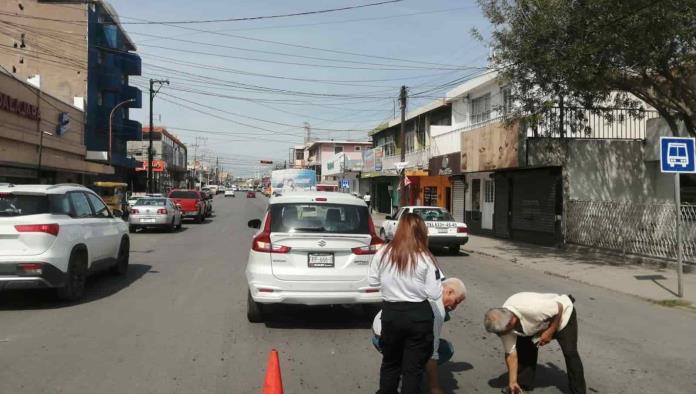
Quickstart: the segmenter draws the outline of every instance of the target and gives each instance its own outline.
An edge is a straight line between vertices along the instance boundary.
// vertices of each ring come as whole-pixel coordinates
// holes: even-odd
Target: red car
[[[202,223],[205,216],[205,203],[203,194],[197,190],[183,189],[176,189],[169,192],[168,197],[174,201],[180,208],[182,215],[182,219],[187,218],[193,218],[198,223]]]
[[[247,194],[247,198],[255,198],[256,196],[256,192],[252,191],[248,191]]]

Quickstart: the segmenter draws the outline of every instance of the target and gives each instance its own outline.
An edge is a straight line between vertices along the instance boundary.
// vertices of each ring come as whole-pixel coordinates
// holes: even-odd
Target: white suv
[[[86,278],[91,273],[109,268],[114,274],[125,275],[129,265],[129,247],[128,226],[120,217],[119,212],[112,213],[99,196],[85,187],[78,185],[0,185],[0,289],[55,287],[59,297],[66,300],[77,300],[83,296]]]
[[[249,221],[249,227],[260,229],[253,239],[246,269],[246,275],[249,288],[247,310],[248,321],[259,322],[263,320],[263,304],[279,303],[312,305],[333,304],[371,304],[381,302],[381,295],[378,288],[370,287],[367,280],[368,268],[373,256],[384,242],[377,235],[365,202],[348,194],[327,192],[301,192],[270,198],[268,209],[263,220],[257,219]]]

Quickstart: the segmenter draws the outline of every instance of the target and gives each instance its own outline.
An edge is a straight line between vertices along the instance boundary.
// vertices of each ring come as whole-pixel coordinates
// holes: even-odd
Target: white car
[[[77,185],[0,185],[0,290],[14,288],[56,288],[59,297],[66,300],[77,300],[83,296],[87,276],[93,272],[109,269],[117,275],[126,275],[129,263],[129,246],[128,225],[120,217],[119,212],[111,212],[99,196],[87,188]]]
[[[387,216],[380,231],[380,236],[387,241],[393,239],[398,223],[400,217],[405,213],[414,213],[420,216],[425,222],[428,228],[428,240],[429,246],[436,247],[447,247],[450,252],[455,255],[459,253],[460,247],[468,242],[468,226],[464,223],[455,221],[448,211],[440,207],[424,206],[406,206],[399,209],[394,216]]]
[[[319,305],[344,304],[370,304],[382,302],[379,288],[370,287],[367,280],[368,268],[374,254],[383,243],[377,234],[365,203],[347,194],[330,192],[300,192],[271,198],[264,218],[249,221],[249,227],[260,229],[253,238],[246,268],[248,287],[247,317],[250,322],[259,322],[263,320],[264,304],[289,304]]]
[[[224,197],[235,197],[235,191],[231,189],[226,189],[224,193]]]
[[[171,199],[164,197],[145,197],[138,199],[130,209],[128,218],[129,226],[129,232],[134,233],[139,228],[155,228],[164,229],[170,232],[182,229],[182,214],[180,209]]]

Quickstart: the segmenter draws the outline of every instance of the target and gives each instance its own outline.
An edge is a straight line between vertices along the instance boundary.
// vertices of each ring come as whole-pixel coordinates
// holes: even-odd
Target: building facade
[[[84,114],[82,110],[8,74],[0,71],[0,182],[31,184],[36,183],[86,183],[88,177],[108,176],[114,173],[112,166],[86,161],[86,148],[84,144]]]
[[[154,190],[161,192],[174,188],[187,187],[187,148],[178,138],[162,127],[155,127],[153,135],[153,170]],[[133,159],[142,163],[136,170],[137,175],[134,185],[135,191],[145,191],[147,186],[148,153],[150,128],[142,128],[143,140],[127,141],[128,155]]]

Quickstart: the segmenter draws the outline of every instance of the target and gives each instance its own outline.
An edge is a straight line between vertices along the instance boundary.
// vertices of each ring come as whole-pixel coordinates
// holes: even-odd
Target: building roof
[[[462,96],[465,96],[470,91],[480,86],[495,80],[499,77],[498,71],[492,70],[483,73],[459,85],[446,93],[445,98],[448,103],[453,101]]]
[[[311,141],[307,146],[307,148],[311,148],[310,149],[316,145],[320,144],[347,145],[372,145],[372,141],[361,141],[339,140],[318,140],[316,141]]]
[[[154,127],[154,132],[157,133],[162,133],[171,139],[176,143],[185,149],[187,149],[184,143],[183,143],[174,135],[167,131],[168,130],[164,127]],[[142,131],[143,134],[151,132],[149,127],[144,127],[143,126]]]
[[[133,51],[137,51],[137,48],[135,44],[121,24],[118,14],[115,9],[108,1],[104,0],[96,0],[96,2],[100,4],[111,18],[117,26],[123,35],[129,49]]]
[[[444,98],[442,99],[437,99],[427,104],[417,108],[411,111],[406,113],[405,120],[407,121],[425,113],[444,107],[448,105]],[[370,136],[378,133],[383,130],[401,124],[401,118],[396,118],[388,121],[379,125],[373,130],[368,133]]]

